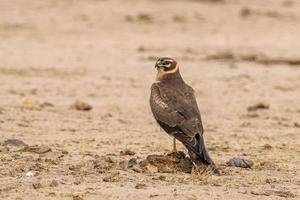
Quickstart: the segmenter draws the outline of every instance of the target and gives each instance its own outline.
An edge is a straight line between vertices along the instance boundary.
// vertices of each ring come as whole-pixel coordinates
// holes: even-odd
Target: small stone
[[[136,18],[138,21],[149,22],[147,23],[152,22],[153,19],[151,15],[146,13],[141,13],[137,15]]]
[[[120,152],[121,157],[122,156],[126,155],[130,155],[131,156],[137,154],[133,151],[128,149],[125,150]]]
[[[227,166],[234,167],[246,168],[250,168],[252,167],[254,163],[250,160],[248,160],[240,158],[234,158],[230,159],[227,163],[226,162]]]
[[[29,171],[24,175],[27,177],[33,177],[34,176],[34,172],[30,171]]]
[[[56,193],[54,192],[49,192],[48,195],[51,196],[56,196]]]
[[[73,109],[81,111],[88,111],[92,109],[92,106],[85,102],[81,101],[75,101],[71,106],[70,108]]]
[[[294,122],[294,126],[297,128],[300,128],[300,123]]]
[[[118,172],[116,173],[114,173],[107,176],[103,178],[103,181],[106,182],[119,182],[120,180],[120,176]]]
[[[164,181],[166,180],[166,176],[160,175],[160,176],[152,178],[153,180],[157,180]]]
[[[45,102],[39,105],[42,107],[53,107],[55,106],[51,103],[49,102]]]
[[[58,182],[56,180],[52,180],[49,186],[52,187],[57,187],[58,186]]]
[[[147,185],[143,183],[140,183],[136,184],[135,188],[138,189],[143,189],[147,187]]]
[[[79,195],[73,195],[73,200],[83,200],[83,198]]]
[[[273,147],[269,144],[265,144],[263,147],[263,149],[268,150],[272,149]]]
[[[69,152],[65,150],[61,150],[61,153],[65,155],[67,155]]]
[[[43,145],[35,145],[31,146],[27,146],[25,147],[20,151],[29,152],[33,152],[39,154],[43,154],[51,151],[51,148],[47,146]]]
[[[75,185],[77,185],[81,184],[82,180],[80,179],[76,179],[74,182]]]
[[[143,170],[138,166],[134,166],[130,169],[133,171],[139,173],[143,172]]]
[[[121,162],[120,160],[119,165],[122,170],[126,170],[128,167],[128,161],[124,160],[122,161]]]
[[[39,183],[33,183],[32,185],[34,189],[38,189],[42,188],[42,187],[41,183],[37,182]]]
[[[72,165],[70,167],[69,165],[69,170],[71,170],[72,171],[76,169],[76,166]]]
[[[269,109],[269,105],[262,103],[258,103],[252,106],[249,106],[248,109],[248,111],[254,111],[264,109]]]
[[[131,158],[128,162],[128,168],[132,168],[133,166],[137,165],[137,159],[135,158]]]
[[[269,178],[268,177],[265,181],[265,182],[270,184],[273,183],[273,179]]]
[[[146,48],[142,46],[141,46],[136,50],[139,52],[145,52],[146,50]]]
[[[252,11],[248,8],[242,8],[240,12],[240,16],[243,18],[245,18],[249,17],[252,13]]]
[[[279,180],[275,178],[268,178],[264,181],[267,183],[269,183],[269,184],[278,182]]]
[[[21,140],[17,139],[9,139],[5,141],[4,144],[4,145],[17,146],[26,146],[28,145]]]

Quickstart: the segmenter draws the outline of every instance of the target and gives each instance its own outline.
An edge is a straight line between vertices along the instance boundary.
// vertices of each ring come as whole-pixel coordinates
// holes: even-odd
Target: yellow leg
[[[173,152],[177,152],[176,144],[176,140],[174,136],[173,138]]]

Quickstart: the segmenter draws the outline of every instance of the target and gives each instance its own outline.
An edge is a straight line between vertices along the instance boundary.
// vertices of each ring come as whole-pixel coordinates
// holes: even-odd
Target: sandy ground
[[[64,199],[83,200],[90,199],[240,199],[299,199],[300,181],[300,57],[299,53],[300,39],[300,2],[296,0],[205,0],[42,0],[0,0],[0,200]],[[159,128],[152,117],[148,103],[150,88],[156,74],[154,67],[155,57],[172,56],[180,63],[182,76],[195,89],[204,124],[206,142],[211,156],[220,167],[222,176],[212,176],[205,180],[199,180],[187,173],[147,173],[127,168],[128,161],[145,159],[149,154],[165,154],[171,149],[172,139]],[[226,162],[234,156],[254,161],[254,166],[250,169],[226,167]],[[78,111],[69,107],[77,100],[85,101],[93,107],[91,111]],[[4,144],[7,139],[19,139],[30,146],[25,147]],[[259,103],[269,105],[267,109],[248,111],[248,107]],[[27,171],[33,171],[34,177],[26,177]],[[133,151],[124,155],[119,153],[127,149]],[[179,150],[186,151],[181,145]]]

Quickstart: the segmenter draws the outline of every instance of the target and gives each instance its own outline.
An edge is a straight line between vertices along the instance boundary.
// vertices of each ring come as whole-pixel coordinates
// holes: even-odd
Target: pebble
[[[81,101],[76,101],[69,107],[72,109],[78,110],[81,111],[90,111],[92,108],[93,107],[89,104],[85,102]]]
[[[234,158],[230,159],[227,163],[226,162],[227,166],[234,167],[247,168],[251,168],[253,165],[254,164],[253,161],[240,158]]]

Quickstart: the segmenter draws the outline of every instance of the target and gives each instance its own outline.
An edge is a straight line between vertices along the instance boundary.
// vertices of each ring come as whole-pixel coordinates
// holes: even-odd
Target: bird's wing
[[[185,135],[189,137],[191,141],[197,133],[198,134],[202,135],[203,131],[200,115],[195,98],[193,91],[188,88],[185,92],[176,91],[176,90],[168,88],[165,86],[154,83],[151,88],[151,98],[150,103],[152,111],[156,120],[162,122],[171,127],[179,127]]]

